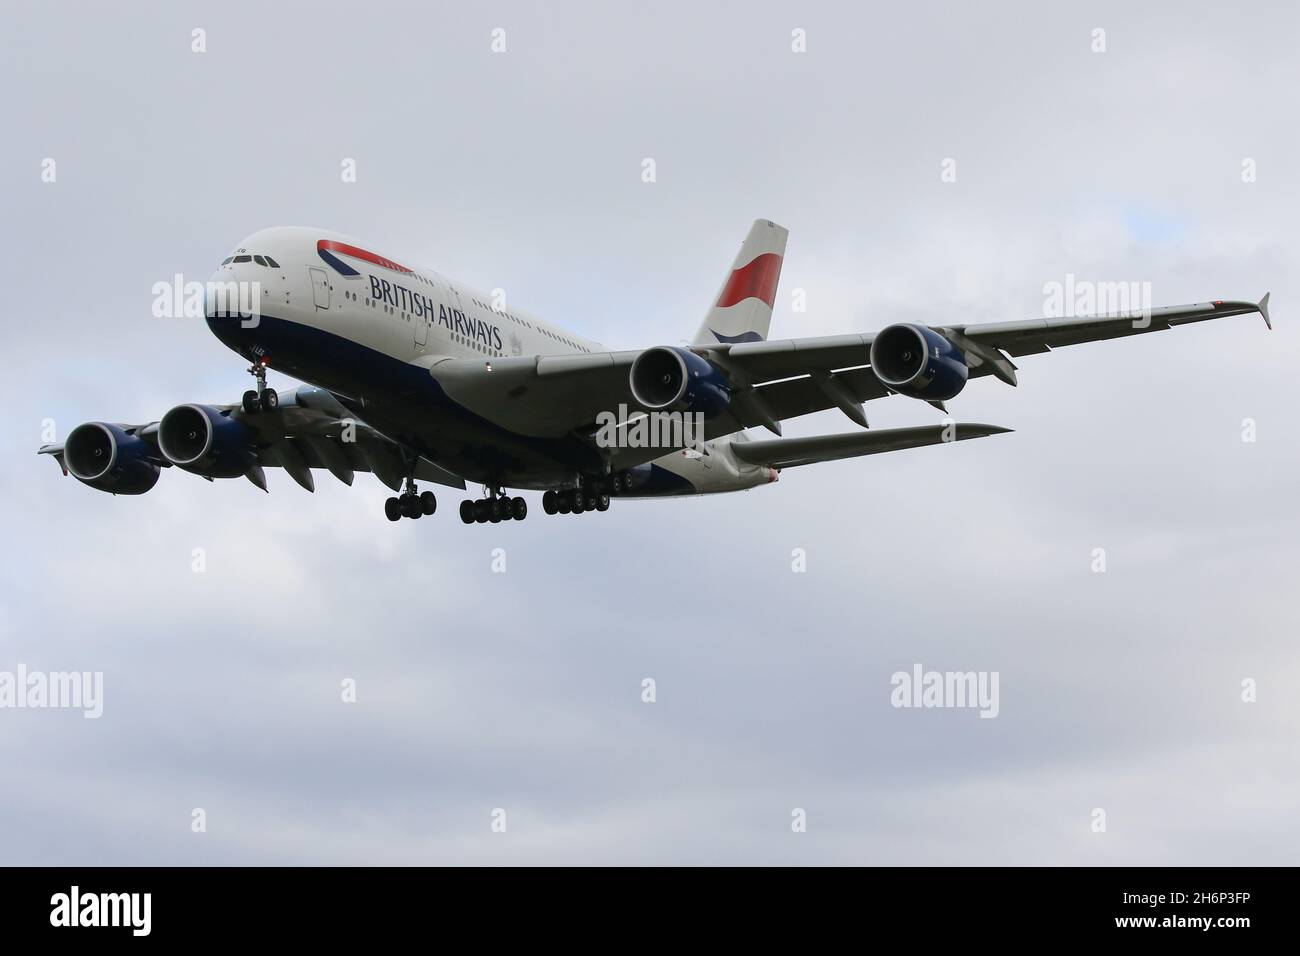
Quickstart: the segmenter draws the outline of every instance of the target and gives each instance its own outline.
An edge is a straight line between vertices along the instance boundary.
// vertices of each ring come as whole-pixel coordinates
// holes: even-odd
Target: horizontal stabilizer
[[[975,423],[965,424],[948,423],[940,425],[856,432],[800,438],[787,438],[733,443],[732,451],[739,460],[750,464],[778,468],[790,467],[983,437],[1012,431],[999,426]]]

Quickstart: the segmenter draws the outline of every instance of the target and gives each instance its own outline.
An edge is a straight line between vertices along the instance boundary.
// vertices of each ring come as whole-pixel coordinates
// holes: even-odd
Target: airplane
[[[243,477],[267,491],[265,467],[279,467],[307,491],[314,491],[313,470],[325,470],[350,486],[357,471],[370,471],[395,492],[383,509],[391,521],[434,514],[438,499],[420,481],[463,490],[470,483],[483,486],[483,496],[460,502],[459,515],[466,524],[525,519],[528,503],[507,489],[540,491],[548,515],[608,511],[611,500],[735,492],[771,484],[786,468],[1006,433],[1006,427],[966,422],[872,431],[863,404],[897,394],[941,409],[975,378],[989,376],[1016,387],[1016,357],[1224,317],[1258,312],[1271,330],[1267,294],[1258,302],[1220,300],[1127,313],[980,324],[893,323],[879,332],[772,340],[767,337],[789,232],[782,225],[755,220],[691,344],[615,351],[435,272],[411,266],[342,235],[307,227],[274,227],[250,234],[223,260],[205,287],[203,314],[212,335],[247,361],[256,385],[234,404],[178,404],[155,422],[133,425],[91,421],[39,449],[82,483],[101,491],[134,496],[151,490],[167,467],[213,479]],[[782,421],[836,408],[858,427],[848,433],[782,438]],[[267,386],[268,369],[307,383],[281,393]],[[745,430],[762,426],[776,437],[753,440]]]

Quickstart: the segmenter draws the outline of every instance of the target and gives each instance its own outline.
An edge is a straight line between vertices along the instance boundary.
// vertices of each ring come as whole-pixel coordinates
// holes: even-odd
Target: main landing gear
[[[464,524],[479,523],[498,523],[505,520],[524,520],[528,514],[527,503],[522,497],[510,497],[501,489],[492,489],[487,497],[476,500],[465,500],[460,503],[459,514]]]
[[[585,475],[579,476],[577,481],[578,487],[570,489],[546,491],[543,496],[543,508],[547,514],[579,514],[590,511],[606,512],[610,506],[611,496],[621,495],[631,489],[631,475],[626,471],[620,471],[600,477]]]
[[[241,405],[244,413],[253,414],[259,411],[273,411],[278,405],[278,395],[276,391],[267,387],[266,369],[269,362],[264,356],[254,363],[248,370],[254,377],[257,383],[257,388],[243,393]]]
[[[606,512],[610,505],[610,494],[600,493],[578,489],[560,491],[546,491],[543,496],[543,509],[548,514],[578,514],[590,511]]]
[[[430,491],[418,492],[413,477],[407,477],[404,490],[401,496],[388,498],[385,503],[385,514],[389,521],[397,521],[404,517],[414,519],[435,513],[437,505],[436,496]]]

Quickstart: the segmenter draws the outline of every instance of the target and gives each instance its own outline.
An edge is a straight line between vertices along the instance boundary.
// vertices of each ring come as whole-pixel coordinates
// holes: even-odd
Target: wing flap
[[[834,397],[810,375],[763,384],[754,389],[766,410],[778,421],[801,416],[837,407]],[[884,397],[893,393],[879,381],[870,368],[859,368],[834,373],[834,380],[860,403]],[[738,408],[735,404],[726,413],[707,423],[705,433],[706,440],[750,427],[760,427],[766,424],[757,414],[747,412],[742,402]]]

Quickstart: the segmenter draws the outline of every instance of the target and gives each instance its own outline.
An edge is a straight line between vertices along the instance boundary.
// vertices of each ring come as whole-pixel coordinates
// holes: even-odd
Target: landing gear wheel
[[[624,490],[624,481],[623,476],[619,473],[615,473],[610,476],[608,484],[611,494],[618,494]]]
[[[600,512],[604,512],[608,510],[610,506],[610,496],[606,494],[602,494],[596,497],[595,509]]]
[[[573,491],[572,513],[576,514],[580,514],[588,510],[588,497],[583,491]]]
[[[420,503],[418,497],[411,495],[403,495],[401,499],[401,508],[403,516],[412,519],[420,517],[421,513]]]
[[[267,368],[270,363],[266,356],[262,355],[246,370],[255,378],[255,389],[248,390],[242,395],[241,405],[244,412],[250,414],[260,411],[270,411],[278,406],[278,395],[272,390],[267,387]]]
[[[475,501],[468,499],[461,501],[459,508],[460,517],[463,523],[470,524],[475,521]]]
[[[556,497],[556,509],[559,514],[570,514],[572,511],[572,498],[570,494],[566,492],[559,492]]]
[[[557,494],[554,490],[549,490],[544,493],[542,500],[542,504],[544,512],[549,515],[553,515],[557,513]]]
[[[515,497],[510,502],[510,509],[514,520],[521,521],[525,519],[527,515],[527,502],[521,497]]]
[[[487,523],[490,519],[490,502],[486,499],[479,499],[473,503],[474,513],[474,518],[477,523]]]
[[[432,515],[436,512],[437,502],[434,493],[430,491],[425,491],[419,495],[418,499],[422,513],[425,515]]]
[[[386,517],[391,521],[398,521],[402,516],[402,508],[401,503],[397,497],[389,497],[385,502],[384,508]]]

